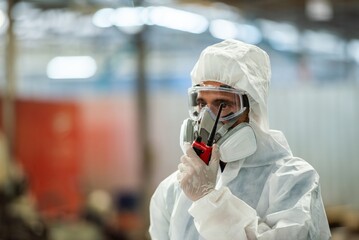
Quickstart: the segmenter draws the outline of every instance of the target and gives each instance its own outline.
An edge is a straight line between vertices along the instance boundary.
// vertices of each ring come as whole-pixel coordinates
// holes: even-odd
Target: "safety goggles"
[[[213,119],[217,116],[220,104],[223,104],[221,115],[219,119],[221,121],[228,121],[242,114],[246,109],[243,103],[245,92],[235,89],[228,87],[201,86],[200,86],[195,86],[188,89],[189,105],[189,112],[191,119],[196,121],[200,119],[202,114],[205,109],[209,110]]]

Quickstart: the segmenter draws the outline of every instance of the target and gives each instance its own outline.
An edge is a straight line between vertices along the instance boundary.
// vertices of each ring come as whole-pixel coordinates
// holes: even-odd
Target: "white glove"
[[[217,145],[213,144],[211,159],[208,166],[202,161],[193,149],[190,143],[184,143],[184,149],[186,150],[186,154],[181,157],[181,162],[178,166],[179,174],[178,172],[177,178],[183,191],[192,201],[196,201],[209,193],[214,190],[216,183],[217,173],[219,166],[219,151]]]

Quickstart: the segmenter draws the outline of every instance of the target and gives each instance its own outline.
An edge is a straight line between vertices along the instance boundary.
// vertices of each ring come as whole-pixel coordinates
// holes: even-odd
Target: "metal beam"
[[[9,21],[9,23],[6,35],[5,60],[5,77],[6,81],[5,86],[5,90],[3,100],[3,124],[5,136],[7,140],[9,159],[12,160],[14,159],[14,153],[15,131],[15,123],[16,119],[15,114],[16,87],[16,37],[13,30],[13,25],[14,21],[11,13],[14,6],[17,0],[8,0],[7,16]]]

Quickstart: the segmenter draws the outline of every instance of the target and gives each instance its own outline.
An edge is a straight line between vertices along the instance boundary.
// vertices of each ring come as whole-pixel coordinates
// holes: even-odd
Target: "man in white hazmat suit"
[[[319,185],[319,177],[315,169],[305,161],[293,156],[285,138],[281,132],[269,129],[267,115],[267,95],[270,78],[270,64],[268,55],[258,47],[233,40],[226,40],[217,44],[207,47],[201,54],[191,73],[192,86],[189,90],[189,105],[191,118],[185,120],[181,129],[181,146],[184,152],[177,171],[160,183],[151,200],[150,209],[150,235],[153,240],[193,240],[197,239],[216,240],[260,239],[292,240],[297,239],[329,239],[331,235],[323,205]],[[199,136],[205,140],[208,136],[217,114],[220,118],[210,161],[208,165],[198,157],[191,144]]]

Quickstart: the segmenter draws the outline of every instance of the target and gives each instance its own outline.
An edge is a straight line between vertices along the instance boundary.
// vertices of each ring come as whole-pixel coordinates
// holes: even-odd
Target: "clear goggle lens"
[[[195,86],[188,89],[189,105],[189,112],[191,119],[196,121],[200,119],[203,111],[208,108],[213,118],[217,116],[219,109],[220,104],[223,103],[223,107],[219,121],[229,121],[243,113],[247,109],[243,105],[243,95],[245,95],[245,92],[235,89],[224,87],[200,86]]]

